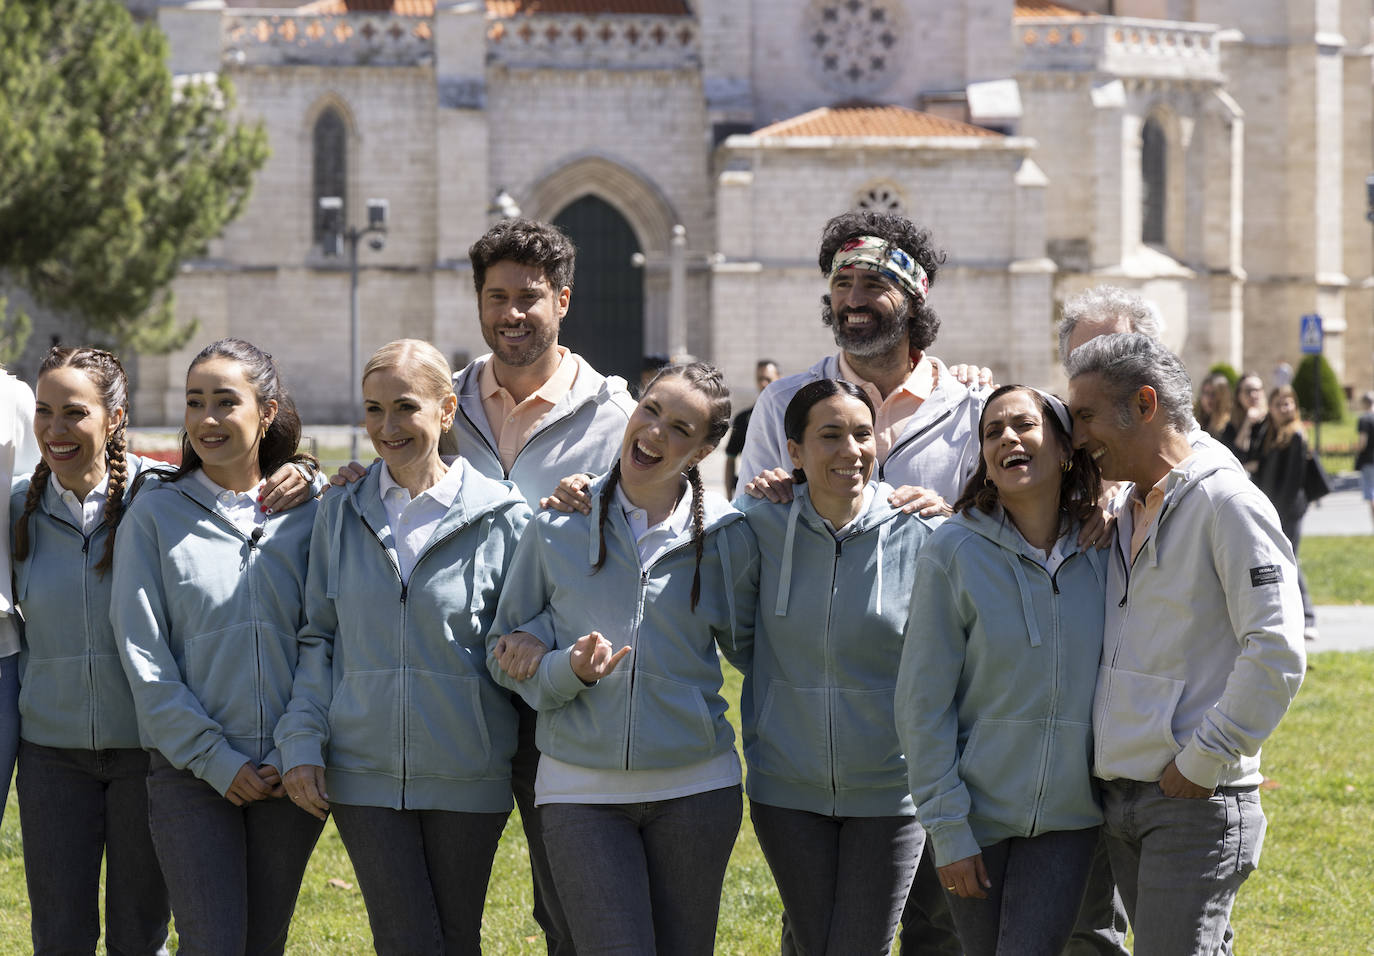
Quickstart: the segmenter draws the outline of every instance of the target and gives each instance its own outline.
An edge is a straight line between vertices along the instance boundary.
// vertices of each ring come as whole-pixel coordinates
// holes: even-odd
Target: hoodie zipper
[[[572,416],[582,406],[580,404],[569,409],[562,415],[555,419],[542,421],[540,425],[529,437],[518,451],[510,469],[506,469],[501,459],[498,451],[485,436],[469,414],[459,404],[459,408],[472,430],[495,459],[498,466],[501,470],[502,477],[508,479],[516,463],[534,441],[550,429]]]
[[[88,727],[92,750],[97,750],[97,714],[99,710],[98,688],[95,677],[94,664],[94,648],[91,643],[92,633],[90,625],[90,600],[88,588],[88,579],[91,570],[89,556],[91,538],[70,522],[61,517],[48,513],[55,523],[66,527],[82,539],[83,573],[81,578],[82,584],[82,604],[85,641],[86,675],[89,698]]]
[[[878,480],[885,480],[885,466],[887,462],[893,460],[897,453],[910,444],[916,441],[953,415],[955,409],[949,409],[911,436],[900,441],[891,448],[878,470]]]
[[[830,636],[833,623],[834,601],[835,593],[838,586],[838,570],[842,552],[842,539],[835,539],[832,563],[831,585],[827,605],[827,616],[824,651],[826,699],[825,714],[830,776],[831,812],[836,810],[838,787],[838,776],[835,764],[836,760],[836,748],[834,720],[834,679],[831,654]]]
[[[1054,597],[1052,603],[1054,631],[1051,694],[1049,705],[1049,715],[1052,722],[1056,712],[1061,690],[1060,672],[1061,668],[1062,644],[1059,633],[1061,616],[1059,603],[1060,593],[1057,582],[1057,574],[1071,561],[1083,552],[1075,552],[1065,558],[1052,574],[1036,562],[1031,562],[1049,577]],[[1032,810],[1029,835],[1035,834],[1040,812],[1043,807],[1045,791],[1049,773],[1049,750],[1053,732],[1051,728],[1051,733],[1046,735],[1042,749],[1041,766],[1036,795]]]
[[[258,541],[250,535],[246,535],[235,525],[223,516],[183,491],[183,496],[209,515],[214,520],[248,545],[244,577],[248,584],[252,625],[255,682],[254,687],[257,706],[257,722],[256,737],[260,743],[264,738],[264,729],[267,722],[264,710],[264,702],[260,631],[258,621],[258,602],[253,572],[254,558],[259,549]],[[260,526],[265,533],[266,524]]]
[[[359,520],[379,546],[400,587],[400,621],[398,657],[400,666],[399,710],[400,742],[400,765],[401,807],[405,807],[405,796],[408,777],[408,692],[406,640],[408,584],[403,580],[398,563],[380,536],[359,511]]]

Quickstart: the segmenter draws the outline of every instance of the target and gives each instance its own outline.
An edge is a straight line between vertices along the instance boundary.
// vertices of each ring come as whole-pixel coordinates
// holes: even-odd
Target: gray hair
[[[1132,399],[1142,386],[1149,386],[1154,390],[1167,422],[1180,432],[1187,433],[1192,425],[1192,384],[1185,367],[1178,357],[1155,339],[1140,333],[1116,333],[1097,337],[1080,346],[1068,358],[1067,369],[1070,379],[1093,373],[1100,374],[1111,390],[1120,423],[1124,426],[1130,424]]]
[[[1057,328],[1060,361],[1068,368],[1068,342],[1075,328],[1081,321],[1100,322],[1123,316],[1128,322],[1131,332],[1142,334],[1157,340],[1162,333],[1162,320],[1155,305],[1138,294],[1110,285],[1100,285],[1071,296],[1063,305],[1062,316]]]

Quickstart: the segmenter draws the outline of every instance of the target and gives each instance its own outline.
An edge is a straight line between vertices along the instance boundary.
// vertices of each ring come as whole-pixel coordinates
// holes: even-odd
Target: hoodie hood
[[[784,537],[779,586],[773,613],[780,617],[786,616],[790,597],[798,523],[804,523],[819,533],[830,537],[832,533],[810,499],[808,485],[802,484],[793,486],[793,500],[789,506],[786,531]],[[877,578],[874,589],[879,601],[877,612],[881,614],[883,555],[891,522],[902,512],[888,505],[887,500],[893,489],[885,483],[871,481],[869,486],[873,490],[868,507],[844,528],[839,540],[877,530]],[[766,502],[745,507],[766,506]]]
[[[1033,591],[1024,571],[1027,560],[1037,566],[1043,566],[1044,555],[1027,542],[1000,505],[995,513],[989,514],[976,507],[971,507],[950,519],[950,523],[965,528],[998,546],[1012,570],[1018,587],[1019,598],[1029,634],[1031,647],[1040,646],[1042,639],[1033,603]],[[1068,528],[1061,533],[1059,540],[1063,542],[1061,552],[1066,559],[1082,551],[1077,540],[1078,522],[1071,522]],[[1092,561],[1100,586],[1106,586],[1101,561]]]

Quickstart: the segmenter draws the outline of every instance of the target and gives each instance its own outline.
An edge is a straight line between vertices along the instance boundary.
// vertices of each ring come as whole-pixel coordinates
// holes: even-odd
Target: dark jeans
[[[355,871],[366,906],[378,956],[412,956],[458,954],[480,955],[481,922],[493,859],[509,814],[406,810],[333,803],[332,814]]]
[[[1232,951],[1232,936],[1229,918],[1237,891],[1258,863],[1266,826],[1257,787],[1222,787],[1208,799],[1169,798],[1162,793],[1157,782],[1114,780],[1101,782],[1107,848],[1134,933],[1135,956],[1211,956]]]
[[[167,941],[169,912],[167,892],[149,831],[147,785],[149,754],[139,749],[78,750],[49,748],[22,740],[19,753],[17,785],[27,885],[31,907],[31,934],[35,953],[94,953],[101,934],[99,898],[102,857],[106,860],[105,941],[109,954],[157,954]]]
[[[323,823],[281,798],[270,798],[237,807],[187,770],[177,770],[155,751],[147,780],[150,828],[167,886],[179,938],[178,956],[282,954],[289,927],[303,875]]]
[[[1104,834],[1100,834],[1094,852],[1088,880],[1073,932],[1063,951],[1064,956],[1131,956],[1125,945],[1127,922],[1125,909],[1111,872]]]
[[[669,800],[620,805],[548,804],[541,808],[546,849],[577,950],[583,956],[599,954],[655,954],[659,956],[712,956],[724,875],[742,818],[742,799],[739,785]]]
[[[18,670],[19,653],[0,658],[0,822],[3,821],[11,780],[14,774],[15,764],[19,741],[19,723],[18,700],[19,693]]]
[[[1008,839],[982,848],[982,856],[991,886],[985,899],[964,898],[947,892],[951,909],[966,956],[1058,956],[1069,938],[1081,902],[1100,828],[1095,827],[1081,830],[1048,832],[1034,837]]]
[[[925,832],[911,816],[836,817],[751,802],[750,813],[757,839],[774,876],[785,911],[785,928],[781,948],[784,956],[888,954],[924,842]]]
[[[557,892],[544,843],[539,809],[535,805],[535,782],[540,754],[535,743],[537,714],[522,698],[513,694],[512,699],[519,715],[518,748],[512,759],[512,790],[527,842],[533,888],[533,917],[544,932],[548,956],[576,956],[572,938]]]
[[[918,861],[916,872],[901,919],[900,939],[902,956],[961,956],[963,951],[951,912],[935,866],[933,853],[922,853]]]

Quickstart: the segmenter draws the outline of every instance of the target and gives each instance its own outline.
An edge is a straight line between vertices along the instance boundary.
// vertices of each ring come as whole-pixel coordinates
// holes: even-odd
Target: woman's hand
[[[591,509],[591,496],[585,491],[592,484],[592,476],[585,474],[574,474],[561,479],[555,491],[549,496],[540,498],[541,508],[567,513],[579,512],[583,514],[589,514]]]
[[[309,500],[312,496],[312,486],[293,463],[287,462],[265,479],[259,505],[267,515],[291,509]]]
[[[579,638],[572,646],[570,661],[574,674],[586,684],[591,684],[610,674],[621,660],[632,651],[628,645],[612,653],[612,644],[598,632],[594,631]]]
[[[366,476],[366,467],[354,460],[339,467],[335,474],[330,477],[330,485],[340,487],[356,482]]]
[[[514,680],[521,681],[531,678],[536,674],[541,660],[548,651],[547,647],[539,640],[527,632],[517,631],[500,636],[493,650],[493,657],[505,673]]]
[[[986,890],[991,888],[991,883],[980,853],[937,868],[942,886],[948,891],[963,898],[987,899]]]
[[[249,803],[281,795],[280,777],[275,768],[268,765],[261,767],[254,767],[252,763],[246,761],[239,769],[224,796],[235,806],[243,806]],[[270,776],[264,772],[270,770]]]
[[[793,499],[792,488],[793,480],[791,474],[786,469],[779,467],[759,474],[744,486],[744,492],[755,498],[768,500],[775,503],[790,503]]]
[[[890,506],[897,508],[908,514],[918,513],[925,518],[937,515],[949,516],[953,513],[952,508],[936,491],[918,486],[904,485],[896,489],[889,495],[888,502]]]
[[[284,781],[286,791],[295,806],[304,811],[322,820],[326,819],[329,811],[328,795],[325,789],[325,768],[317,765],[301,765],[287,771]]]

